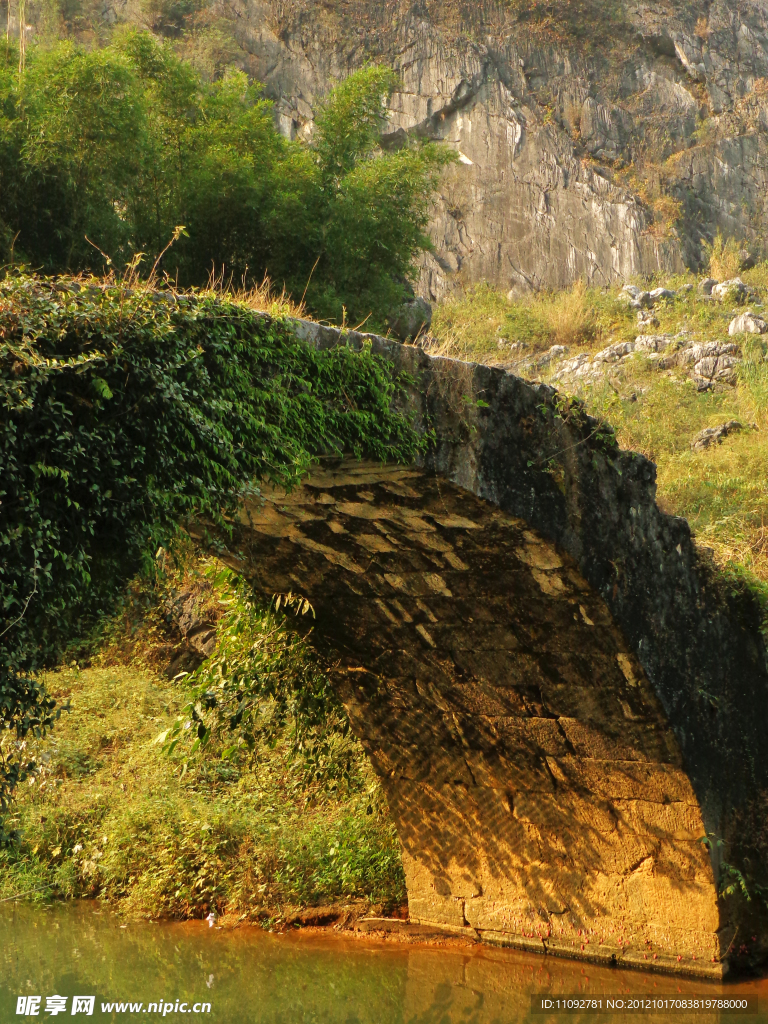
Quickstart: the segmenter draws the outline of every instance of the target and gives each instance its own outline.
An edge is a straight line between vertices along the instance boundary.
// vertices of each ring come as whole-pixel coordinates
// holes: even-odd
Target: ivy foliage
[[[100,283],[16,275],[0,283],[0,730],[8,730],[1,745],[0,803],[27,769],[18,742],[31,730],[37,735],[51,726],[58,711],[34,675],[55,660],[90,617],[105,609],[130,572],[183,521],[200,517],[225,529],[242,493],[265,481],[289,488],[296,483],[317,455],[347,453],[383,460],[412,461],[421,443],[406,418],[392,407],[401,382],[381,358],[341,346],[320,352],[297,339],[287,323],[210,293],[179,294]]]

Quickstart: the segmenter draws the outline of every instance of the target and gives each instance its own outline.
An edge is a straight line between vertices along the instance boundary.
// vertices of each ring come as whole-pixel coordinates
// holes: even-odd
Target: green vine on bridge
[[[342,346],[321,352],[298,340],[288,322],[270,317],[234,300],[209,293],[179,294],[106,282],[13,275],[0,284],[0,744],[0,811],[6,808],[13,788],[32,767],[23,752],[23,737],[50,729],[59,711],[35,677],[41,669],[56,662],[65,647],[97,615],[107,609],[129,574],[185,521],[201,518],[226,530],[239,499],[265,482],[291,488],[321,454],[343,454],[410,463],[423,443],[407,419],[392,406],[402,382],[382,358]]]

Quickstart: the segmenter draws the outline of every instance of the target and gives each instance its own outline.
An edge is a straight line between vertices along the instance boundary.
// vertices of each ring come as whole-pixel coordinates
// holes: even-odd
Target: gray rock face
[[[691,450],[703,450],[714,444],[718,444],[731,433],[737,432],[743,429],[743,425],[737,421],[732,420],[714,427],[706,428],[696,435],[691,443]]]
[[[403,84],[392,97],[385,145],[400,146],[410,137],[439,140],[461,155],[446,175],[430,231],[436,250],[423,261],[418,291],[432,301],[461,286],[487,280],[509,291],[564,286],[580,277],[597,284],[701,262],[703,241],[720,228],[726,236],[746,237],[757,249],[767,227],[768,121],[768,8],[759,0],[714,0],[707,10],[675,0],[649,0],[626,8],[623,16],[593,0],[590,38],[601,33],[600,44],[587,46],[559,18],[557,30],[535,22],[524,11],[483,0],[461,9],[454,1],[413,6],[400,0],[314,3],[309,0],[246,0],[233,21],[243,65],[266,86],[284,133],[293,137],[311,137],[316,104],[332,83],[373,58],[393,65]],[[630,164],[648,185],[638,194],[622,169]],[[660,193],[658,167],[670,181]],[[669,208],[670,200],[680,202],[680,219]]]
[[[432,316],[431,304],[421,297],[416,297],[403,303],[391,317],[389,323],[394,334],[400,341],[408,341],[413,340],[421,333],[428,329],[431,324]]]

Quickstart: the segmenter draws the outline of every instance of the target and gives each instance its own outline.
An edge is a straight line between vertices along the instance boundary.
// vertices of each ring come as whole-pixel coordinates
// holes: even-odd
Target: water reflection
[[[119,1021],[159,1019],[145,1010],[150,1003],[172,1004],[165,1017],[175,1022],[196,1020],[222,1024],[500,1024],[603,1021],[750,1021],[768,1024],[768,984],[764,981],[722,985],[583,965],[569,961],[483,947],[440,948],[296,933],[280,936],[249,928],[226,932],[198,922],[183,924],[126,923],[94,903],[39,909],[23,906],[0,908],[2,975],[0,982],[0,1024],[34,1018],[16,1015],[17,996],[42,996],[38,1020],[45,1019],[45,996],[68,996],[66,1015],[55,1018],[72,1020],[70,1009],[73,995],[95,995],[94,1019]],[[614,995],[713,995],[719,993],[760,995],[761,1009],[757,1016],[667,1013],[646,1015],[580,1013],[571,1015],[531,1016],[531,993]],[[174,1009],[181,1004],[211,1003],[211,1014],[183,1016]],[[102,1011],[102,1003],[143,1003],[139,1013]]]

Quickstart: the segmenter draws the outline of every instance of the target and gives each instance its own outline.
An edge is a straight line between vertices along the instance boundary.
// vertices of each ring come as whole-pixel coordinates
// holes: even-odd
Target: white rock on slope
[[[711,293],[714,298],[720,301],[733,301],[737,303],[742,302],[746,299],[748,293],[748,289],[744,282],[738,277],[713,285]]]
[[[730,323],[728,332],[730,336],[749,333],[752,334],[764,334],[768,329],[768,323],[762,318],[749,311],[746,312],[733,318]]]

